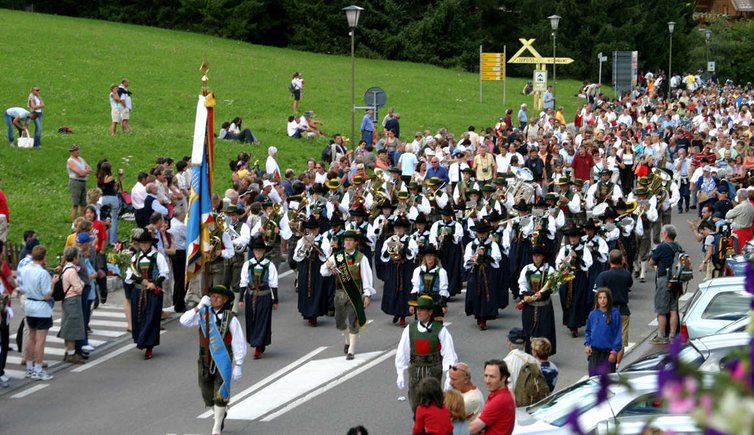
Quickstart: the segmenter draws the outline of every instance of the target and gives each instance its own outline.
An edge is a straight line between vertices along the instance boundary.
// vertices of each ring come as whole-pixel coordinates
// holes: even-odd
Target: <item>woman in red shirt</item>
[[[636,167],[635,174],[637,179],[641,177],[646,177],[654,166],[654,156],[651,154],[640,157],[638,166]]]
[[[85,219],[92,222],[92,230],[91,234],[96,238],[95,250],[99,253],[103,253],[107,240],[107,233],[106,228],[103,222],[97,219],[97,211],[96,207],[92,205],[88,205],[85,210],[84,215]]]
[[[452,435],[453,431],[453,426],[450,412],[444,405],[444,398],[440,383],[436,378],[429,376],[421,380],[417,386],[417,401],[418,405],[416,409],[415,422],[412,433],[415,434]]]

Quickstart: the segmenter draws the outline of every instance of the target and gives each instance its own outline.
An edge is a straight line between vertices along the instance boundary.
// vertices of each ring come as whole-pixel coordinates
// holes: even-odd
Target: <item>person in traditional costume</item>
[[[501,254],[500,266],[498,275],[499,277],[498,285],[501,290],[497,292],[498,294],[498,308],[503,309],[507,307],[509,303],[509,294],[508,290],[510,286],[509,282],[511,278],[509,268],[509,259],[504,253],[502,245],[502,240],[504,236],[504,226],[499,224],[504,218],[494,209],[492,213],[488,214],[485,218],[492,228],[491,233],[489,237],[497,244]]]
[[[408,383],[408,390],[409,402],[412,412],[416,411],[417,404],[416,397],[416,387],[423,378],[431,376],[441,382],[444,373],[446,379],[445,388],[450,389],[449,379],[446,372],[458,361],[452,337],[447,329],[443,324],[432,317],[434,306],[432,298],[428,295],[422,295],[416,300],[410,302],[418,318],[404,329],[398,346],[395,358],[395,366],[397,374],[397,385],[400,390],[405,389],[405,370],[409,370]]]
[[[384,313],[393,316],[393,324],[399,322],[401,327],[406,326],[405,318],[410,315],[408,304],[412,288],[411,281],[416,265],[413,261],[419,248],[407,233],[410,223],[406,217],[399,217],[393,224],[394,234],[383,244],[379,261],[385,264],[385,275],[381,308]]]
[[[563,316],[563,324],[570,329],[572,337],[577,337],[579,328],[584,326],[593,305],[593,294],[588,285],[588,271],[592,264],[591,254],[581,241],[581,237],[584,235],[583,228],[572,224],[564,233],[568,238],[568,242],[562,246],[555,261],[555,267],[560,269],[562,262],[568,262],[576,278],[561,285],[559,291]]]
[[[343,242],[342,237],[345,232],[344,225],[344,221],[338,213],[335,213],[329,221],[330,228],[323,236],[324,239],[322,244],[323,250],[328,258],[332,252],[343,248]],[[334,277],[330,276],[325,280],[324,285],[327,290],[328,308],[328,316],[333,318],[334,314],[335,280]]]
[[[454,211],[452,207],[448,205],[440,211],[442,219],[434,223],[430,230],[430,243],[443,252],[443,264],[449,276],[449,285],[448,290],[451,297],[461,293],[462,285],[461,273],[463,260],[463,245],[461,244],[464,233],[460,223],[454,219]]]
[[[433,245],[427,245],[420,248],[418,257],[421,258],[421,264],[413,271],[412,282],[411,299],[416,300],[423,295],[427,295],[431,297],[433,301],[433,319],[442,323],[447,312],[447,301],[449,297],[448,288],[448,275],[441,263],[442,251],[437,250]],[[415,308],[409,305],[409,312],[415,315]]]
[[[545,285],[549,276],[556,272],[546,261],[549,252],[542,245],[533,247],[532,254],[533,262],[523,268],[518,278],[521,300],[519,307],[522,311],[522,327],[526,334],[526,352],[531,352],[531,338],[546,337],[552,345],[552,356],[556,351],[556,336],[554,311],[551,296],[556,289],[547,287]]]
[[[266,244],[260,239],[255,239],[251,245],[253,256],[242,266],[240,286],[245,290],[243,306],[245,313],[247,341],[251,347],[255,347],[254,359],[259,359],[271,343],[271,329],[272,311],[278,309],[278,273],[275,264],[265,256],[271,247]]]
[[[635,233],[636,235],[636,249],[634,257],[634,277],[639,279],[641,283],[645,282],[646,267],[650,256],[652,243],[651,236],[652,227],[658,219],[658,214],[656,196],[648,197],[650,193],[646,187],[639,186],[633,192],[636,198],[629,198],[629,201],[633,200],[638,203],[637,212],[641,215],[637,217]],[[639,229],[639,224],[641,227],[641,235]]]
[[[138,349],[144,349],[144,359],[151,359],[153,355],[153,348],[160,344],[160,324],[162,311],[163,297],[162,285],[168,278],[170,273],[168,264],[164,256],[153,246],[156,241],[147,230],[143,229],[132,236],[133,241],[138,243],[138,251],[131,257],[131,264],[126,273],[125,282],[135,286],[131,294],[132,324],[132,337]]]
[[[532,246],[530,237],[534,230],[534,221],[530,215],[531,209],[531,205],[527,204],[523,199],[518,204],[514,205],[514,209],[518,213],[517,217],[510,219],[504,231],[504,235],[502,241],[503,245],[503,249],[509,260],[509,271],[513,277],[519,276],[524,265],[531,263],[531,254]],[[509,282],[509,287],[514,299],[519,299],[518,281],[512,278]]]
[[[377,278],[384,281],[385,264],[380,259],[383,245],[386,239],[391,235],[392,235],[389,223],[394,220],[393,212],[394,208],[389,200],[385,200],[382,204],[379,205],[381,212],[374,220],[372,224],[374,235],[375,233],[375,257],[374,261],[375,267],[375,274]]]
[[[406,184],[409,192],[409,196],[408,203],[414,207],[415,207],[418,213],[422,213],[428,216],[432,211],[431,205],[425,194],[421,193],[420,189],[421,187],[417,181],[411,181]]]
[[[343,331],[348,330],[345,339],[344,351],[347,360],[353,360],[357,338],[360,329],[366,325],[365,309],[369,306],[372,296],[376,293],[373,287],[373,277],[368,258],[361,252],[356,249],[357,243],[361,236],[358,232],[350,230],[343,233],[343,248],[334,251],[320,269],[320,273],[324,276],[336,276],[335,311],[336,329]]]
[[[231,239],[234,251],[233,257],[225,260],[225,270],[226,282],[229,282],[231,291],[236,295],[233,300],[233,312],[237,314],[239,305],[241,292],[240,281],[240,273],[243,263],[246,259],[251,236],[250,227],[243,221],[239,219],[239,214],[243,211],[238,209],[236,205],[230,205],[224,210],[227,217],[227,232]]]
[[[597,232],[598,228],[594,220],[590,217],[584,226],[585,235],[582,238],[582,242],[590,252],[593,261],[588,273],[588,289],[592,290],[599,274],[608,269],[607,259],[609,248],[604,238]]]
[[[466,246],[464,256],[464,266],[469,272],[466,295],[465,310],[467,316],[473,315],[481,331],[487,330],[487,321],[497,317],[500,295],[505,289],[499,288],[499,263],[502,257],[498,245],[488,236],[493,229],[487,222],[482,220],[475,224],[476,239]]]
[[[421,249],[430,245],[430,232],[427,226],[428,222],[425,213],[419,213],[414,222],[413,221],[415,229],[411,234],[412,239],[415,241],[419,249]]]
[[[323,249],[323,237],[319,232],[319,221],[312,217],[303,223],[303,227],[306,234],[298,241],[294,251],[293,260],[297,262],[297,283],[298,309],[304,319],[313,327],[317,327],[317,318],[326,315],[328,310],[328,292],[332,279],[323,277],[319,272],[321,265],[328,259]]]
[[[586,206],[587,210],[592,210],[597,204],[608,202],[606,203],[615,204],[623,195],[620,187],[610,180],[614,172],[606,167],[599,172],[601,178],[600,181],[594,184],[588,189],[586,197]]]
[[[242,377],[242,367],[247,351],[245,337],[240,323],[230,308],[235,294],[223,286],[209,288],[208,295],[203,296],[198,305],[182,314],[179,322],[186,327],[199,327],[199,339],[198,382],[205,405],[214,409],[214,423],[211,434],[216,435],[222,433],[230,395],[231,380],[237,382]]]
[[[356,248],[360,251],[371,261],[373,255],[376,238],[373,227],[366,218],[367,214],[366,209],[360,206],[349,210],[350,219],[345,226],[346,230],[352,230],[358,232],[360,235],[359,242]]]
[[[282,262],[281,240],[290,240],[292,233],[289,224],[288,216],[270,199],[263,203],[264,215],[260,221],[251,229],[251,238],[261,238],[267,246],[271,248],[269,257],[273,264],[277,265]]]

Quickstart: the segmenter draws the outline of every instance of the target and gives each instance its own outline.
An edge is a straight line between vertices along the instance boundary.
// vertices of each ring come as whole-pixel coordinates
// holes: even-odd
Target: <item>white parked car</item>
[[[568,416],[577,408],[580,415],[578,419],[581,429],[586,433],[597,431],[599,423],[611,418],[621,418],[631,416],[643,416],[648,421],[652,416],[666,414],[663,401],[658,398],[657,371],[638,371],[612,374],[608,377],[614,382],[620,379],[626,381],[630,387],[614,383],[608,387],[607,400],[602,403],[597,403],[597,393],[600,388],[599,377],[593,377],[576,383],[554,394],[531,406],[518,408],[516,412],[516,423],[513,434],[572,434],[571,430],[568,426]]]
[[[628,415],[623,417],[613,418],[600,422],[595,432],[600,435],[641,435],[647,433],[647,428],[658,429],[665,433],[671,433],[675,435],[702,435],[704,432],[694,421],[690,416],[684,415],[672,415],[658,415],[648,418],[645,416],[634,416]]]
[[[731,323],[749,314],[751,296],[744,288],[744,277],[724,277],[706,281],[700,284],[698,290],[692,297],[686,307],[681,320],[681,334],[685,340],[701,337],[713,334]]]

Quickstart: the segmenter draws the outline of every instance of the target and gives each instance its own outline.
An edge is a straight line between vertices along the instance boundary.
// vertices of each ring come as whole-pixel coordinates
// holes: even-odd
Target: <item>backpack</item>
[[[52,295],[52,299],[55,301],[60,302],[64,300],[67,293],[70,289],[71,285],[65,291],[63,288],[63,275],[65,271],[73,267],[64,268],[60,275],[60,279],[57,281],[53,287]]]
[[[328,143],[322,151],[321,156],[321,161],[324,162],[328,162],[328,164],[331,160],[331,148],[332,142]]]
[[[674,252],[674,257],[670,268],[668,271],[669,283],[685,283],[693,279],[693,269],[690,256],[678,245],[674,243],[670,245]]]
[[[296,89],[293,83],[291,82],[288,87],[288,89],[291,94],[295,94]]]
[[[550,392],[547,382],[539,367],[538,363],[526,362],[521,369],[517,378],[514,394],[517,407],[526,406],[536,403],[548,396]]]

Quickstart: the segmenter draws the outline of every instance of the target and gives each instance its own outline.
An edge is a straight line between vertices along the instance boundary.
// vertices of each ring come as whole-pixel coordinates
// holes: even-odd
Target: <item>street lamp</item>
[[[556,60],[555,62],[556,54],[556,35],[561,17],[557,15],[552,15],[547,18],[550,20],[551,30],[552,28],[553,52],[553,98],[555,95],[556,73]]]
[[[671,21],[667,23],[669,31],[669,57],[668,78],[667,76],[668,84],[668,98],[670,98],[670,94],[672,91],[671,84],[672,72],[672,43],[673,39],[672,38],[676,22]]]
[[[708,75],[709,71],[709,48],[711,37],[712,31],[709,29],[701,29],[705,36],[705,58],[706,62],[705,71],[705,76]]]
[[[351,139],[352,143],[358,143],[355,139],[355,31],[358,26],[359,16],[363,8],[355,5],[351,5],[344,8],[350,31],[349,31],[351,38],[351,74],[351,91],[352,96],[351,101],[352,105],[351,110],[352,114],[351,133]]]

